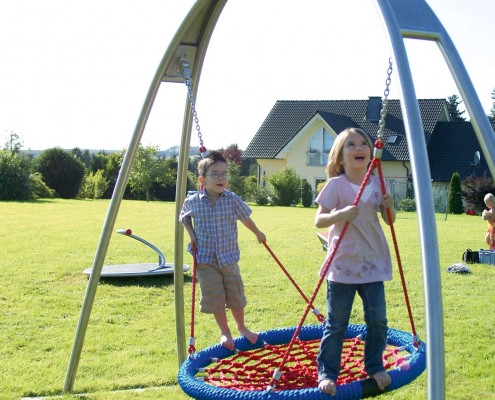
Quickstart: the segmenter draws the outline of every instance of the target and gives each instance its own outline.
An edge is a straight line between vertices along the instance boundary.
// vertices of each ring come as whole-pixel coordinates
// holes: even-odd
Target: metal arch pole
[[[183,270],[184,232],[183,226],[179,221],[179,216],[186,193],[186,187],[192,124],[193,120],[191,102],[186,100],[179,156],[176,189],[176,199],[174,228],[174,289],[176,328],[176,342],[178,363],[179,367],[187,357],[185,333],[184,280]],[[193,97],[196,98],[203,64],[209,42],[217,21],[228,0],[198,0],[194,7],[199,11],[195,14],[191,12],[182,23],[195,27],[198,32],[194,45],[196,52],[191,68],[191,86]],[[206,17],[198,22],[196,19],[201,12]],[[165,76],[164,80],[172,80],[175,78]]]
[[[377,0],[388,31],[397,66],[401,90],[401,101],[404,118],[409,151],[411,158],[412,173],[417,193],[416,197],[420,238],[422,253],[427,344],[427,385],[428,399],[435,400],[441,400],[445,398],[445,371],[443,329],[443,317],[438,247],[435,218],[432,198],[431,179],[425,141],[424,132],[413,82],[401,29],[406,25],[421,26],[417,29],[419,38],[428,39],[429,31],[422,35],[424,6],[427,4],[422,0],[405,2],[390,0]]]
[[[97,288],[110,239],[114,227],[118,212],[128,180],[129,173],[142,136],[145,124],[160,82],[155,79],[149,91],[145,104],[143,108],[123,161],[116,184],[105,220],[93,264],[92,270],[86,290],[84,298],[70,358],[63,389],[63,393],[68,393],[72,392],[76,374],[81,354],[88,323],[95,297]]]
[[[155,80],[149,92],[144,106],[124,158],[108,210],[93,263],[92,270],[86,290],[79,319],[64,385],[63,393],[68,393],[72,392],[76,374],[81,354],[88,323],[102,269],[112,232],[114,227],[118,212],[128,180],[129,173],[142,136],[142,133],[153,101],[160,82]]]
[[[91,273],[83,302],[79,320],[77,327],[63,389],[63,394],[72,392],[89,319],[108,246],[128,180],[131,167],[139,146],[143,132],[163,77],[173,61],[179,47],[181,38],[195,17],[201,10],[204,2],[198,1],[192,9],[179,29],[162,59],[157,69],[148,91],[122,164],[106,217],[95,256]],[[182,267],[179,272],[183,274]]]

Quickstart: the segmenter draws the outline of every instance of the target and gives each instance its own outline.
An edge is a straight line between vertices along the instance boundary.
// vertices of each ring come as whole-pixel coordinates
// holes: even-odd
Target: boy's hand
[[[256,235],[258,242],[261,243],[266,242],[266,237],[264,233],[260,231],[259,231]]]
[[[483,210],[482,214],[482,218],[485,220],[490,220],[492,216],[492,214],[490,210]]]
[[[190,244],[192,248],[197,248],[197,239],[195,235],[191,235],[190,238]]]

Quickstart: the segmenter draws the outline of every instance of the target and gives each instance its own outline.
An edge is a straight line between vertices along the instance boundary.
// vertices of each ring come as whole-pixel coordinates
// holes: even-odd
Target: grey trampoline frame
[[[404,39],[418,39],[436,42],[444,56],[472,122],[477,137],[491,173],[495,177],[495,170],[491,154],[495,154],[495,142],[493,132],[465,68],[453,43],[437,17],[424,0],[374,0],[379,9],[388,33],[401,89],[400,98],[404,119],[413,179],[415,186],[423,270],[427,352],[427,399],[440,400],[445,398],[445,373],[442,302],[438,246],[431,187],[431,179],[424,135],[413,133],[424,132],[405,46]],[[196,97],[202,68],[208,45],[213,31],[227,0],[197,0],[181,24],[164,55],[153,78],[124,158],[118,179],[109,206],[95,256],[78,323],[63,389],[64,394],[72,392],[89,319],[104,261],[133,160],[139,146],[144,129],[158,91],[163,82],[184,82],[181,69],[182,60],[187,60],[191,69],[192,93]],[[183,237],[183,227],[177,222],[181,206],[186,194],[186,176],[192,124],[191,105],[186,98],[178,171],[176,197],[174,247],[174,273],[177,353],[179,366],[187,357],[184,314]]]

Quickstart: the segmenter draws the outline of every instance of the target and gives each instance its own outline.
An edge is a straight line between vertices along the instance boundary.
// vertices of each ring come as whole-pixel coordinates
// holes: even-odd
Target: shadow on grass
[[[110,285],[118,287],[139,286],[137,287],[151,288],[173,286],[174,284],[174,274],[169,275],[155,276],[129,277],[124,278],[118,277],[100,277],[99,285]],[[184,283],[188,284],[192,283],[192,276],[184,274]]]

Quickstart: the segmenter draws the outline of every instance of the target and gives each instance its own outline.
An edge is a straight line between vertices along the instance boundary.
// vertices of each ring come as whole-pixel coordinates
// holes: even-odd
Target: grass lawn
[[[1,202],[0,208],[0,400],[59,395],[62,390],[75,332],[88,279],[81,271],[91,266],[109,203],[104,200],[91,201],[51,200],[35,202]],[[102,280],[98,287],[73,391],[86,399],[188,399],[177,384],[177,363],[173,277],[155,277],[126,280]],[[478,264],[470,265],[471,275],[450,274],[445,271],[448,266],[461,260],[463,250],[484,248],[485,223],[478,217],[450,214],[447,219],[437,218],[444,317],[446,378],[446,399],[495,399],[495,266]],[[263,246],[258,244],[251,232],[240,225],[241,266],[249,304],[246,313],[247,326],[259,331],[297,325],[305,305],[278,266]],[[313,222],[315,209],[253,206],[253,219],[266,234],[268,244],[308,297],[314,289],[324,254],[316,237]],[[162,249],[170,263],[173,259],[174,203],[123,201],[115,228],[129,228]],[[415,218],[399,216],[395,225],[417,332],[426,342],[422,269],[417,222]],[[154,253],[136,241],[113,234],[104,264],[153,262],[157,259]],[[386,284],[389,327],[410,331],[399,275],[396,270],[394,280]],[[196,348],[201,349],[217,342],[218,332],[212,316],[196,314]],[[403,388],[382,396],[382,398],[415,400],[426,398],[426,372]],[[189,334],[191,280],[189,272],[185,278],[186,338]],[[351,322],[362,323],[361,303],[357,300]],[[322,287],[315,305],[325,313],[325,291]],[[185,253],[184,262],[192,264],[191,257]],[[317,323],[310,314],[307,323]]]

